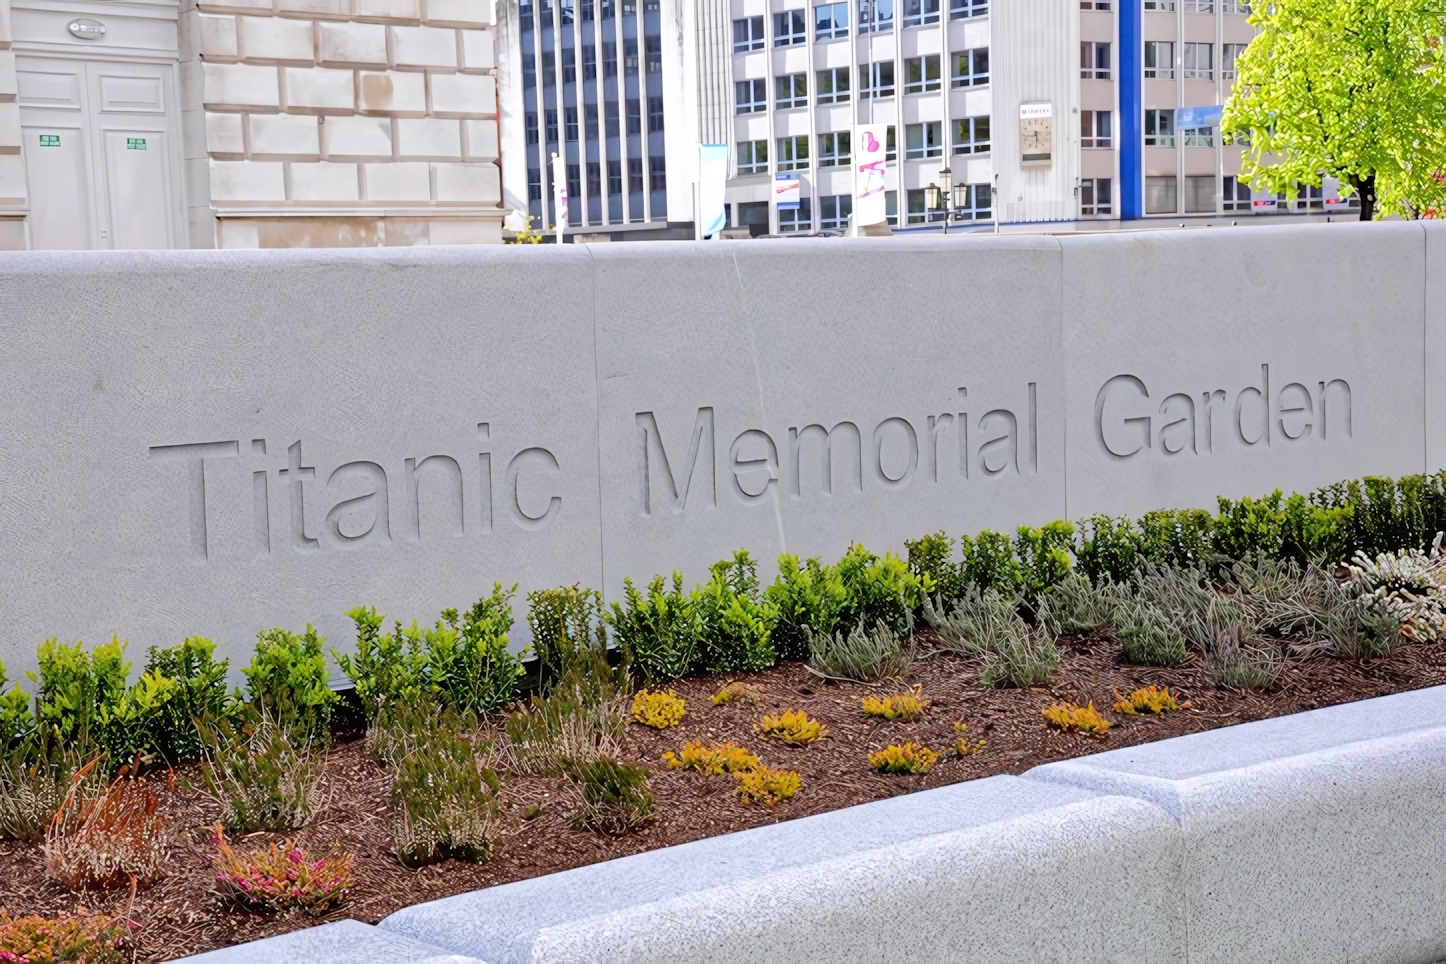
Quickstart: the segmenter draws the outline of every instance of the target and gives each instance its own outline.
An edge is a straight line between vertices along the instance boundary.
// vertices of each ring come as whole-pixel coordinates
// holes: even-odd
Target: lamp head
[[[940,178],[942,182],[942,188],[945,193],[952,193],[953,177],[952,172],[950,168],[946,166],[940,172]]]
[[[941,206],[940,199],[940,189],[936,183],[930,183],[926,189],[926,198],[927,206],[932,209],[936,209]]]

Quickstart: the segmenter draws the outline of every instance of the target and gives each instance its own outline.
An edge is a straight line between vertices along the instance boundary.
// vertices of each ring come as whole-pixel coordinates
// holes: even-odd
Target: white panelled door
[[[24,135],[23,146],[31,195],[30,242],[32,248],[170,248],[184,245],[178,128],[172,65],[17,57],[17,77]]]

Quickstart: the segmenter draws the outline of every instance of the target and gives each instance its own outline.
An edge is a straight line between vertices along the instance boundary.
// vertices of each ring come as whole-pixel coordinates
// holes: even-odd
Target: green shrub
[[[911,635],[907,645],[889,625],[880,618],[870,630],[861,623],[846,633],[812,636],[808,669],[821,678],[865,682],[902,675],[913,661],[914,649]]]
[[[123,659],[124,646],[117,635],[111,643],[97,646],[93,653],[87,652],[82,641],[68,647],[52,637],[37,648],[39,675],[30,677],[38,683],[36,698],[38,722],[55,727],[63,741],[72,742],[87,734],[94,738],[100,738],[100,707],[114,707],[124,695],[130,664]]]
[[[697,602],[701,624],[702,664],[706,672],[757,672],[776,664],[777,657],[771,641],[771,633],[777,610],[775,606],[761,599],[756,564],[746,550],[738,550],[732,560],[719,561],[711,567],[711,579],[697,590]]]
[[[1083,573],[1074,573],[1057,584],[1041,597],[1037,607],[1038,619],[1056,635],[1086,632],[1101,626],[1113,624],[1119,609],[1130,597],[1127,589],[1111,580],[1108,574],[1102,575],[1098,584]]]
[[[1140,556],[1157,567],[1195,568],[1207,565],[1214,557],[1215,521],[1207,510],[1200,509],[1156,510],[1145,513],[1136,523],[1137,549]]]
[[[1113,620],[1120,640],[1125,661],[1135,664],[1157,666],[1178,666],[1188,658],[1184,637],[1176,620],[1170,613],[1142,598],[1137,598],[1119,606]]]
[[[594,652],[607,653],[606,625],[601,617],[604,610],[600,593],[572,586],[538,590],[528,594],[528,622],[532,635],[532,648],[537,657],[540,683],[545,687],[559,679],[585,655]]]
[[[511,600],[517,586],[504,590],[500,583],[495,583],[491,595],[482,597],[464,614],[451,609],[442,612],[443,621],[453,632],[449,635],[436,634],[431,640],[427,664],[430,686],[445,705],[461,713],[486,714],[500,710],[514,699],[518,679],[524,674],[522,660],[527,650],[512,655],[508,648],[508,636],[513,624]]]
[[[216,661],[214,657],[215,644],[209,639],[193,635],[178,645],[165,648],[149,647],[146,673],[174,680],[178,684],[173,696],[164,704],[154,737],[154,749],[171,764],[199,759],[204,751],[196,721],[206,724],[222,719],[230,712],[232,699],[226,684],[229,660]]]
[[[1007,645],[1012,636],[1024,630],[1024,624],[1017,611],[1017,597],[1011,594],[1007,596],[994,588],[982,590],[972,585],[947,613],[935,607],[932,601],[926,600],[924,612],[926,622],[938,632],[939,650],[967,655],[993,652]]]
[[[1016,530],[1015,553],[1023,583],[1024,596],[1033,603],[1044,592],[1065,578],[1073,569],[1073,560],[1070,552],[1073,542],[1074,526],[1066,521],[1053,521],[1040,528],[1023,525]]]
[[[587,829],[611,836],[619,836],[647,825],[656,818],[656,811],[648,783],[649,772],[646,767],[624,763],[609,756],[602,757],[568,766],[567,775],[580,791],[582,806],[574,822],[579,829]]]
[[[933,594],[946,605],[964,594],[968,584],[963,564],[954,558],[955,541],[941,531],[913,540],[906,540],[907,562],[911,571],[922,581],[926,576],[934,585]]]
[[[963,557],[963,573],[968,583],[982,590],[993,588],[1005,592],[1017,591],[1024,587],[1026,579],[1008,536],[985,529],[975,537],[961,536],[960,540]]]
[[[342,672],[350,679],[369,723],[389,704],[419,701],[427,689],[427,654],[422,648],[423,637],[415,622],[409,634],[398,620],[392,634],[382,634],[381,629],[385,619],[372,607],[357,607],[344,614],[358,627],[355,654],[348,655],[332,649],[332,654]]]
[[[495,771],[479,762],[479,752],[490,750],[490,745],[477,746],[472,739],[460,732],[464,723],[450,710],[434,717],[426,735],[398,763],[392,781],[393,831],[396,853],[403,864],[413,868],[448,858],[476,862],[488,861],[494,852],[499,823],[496,794],[501,785]]]
[[[321,787],[325,768],[324,752],[311,749],[289,733],[284,723],[263,708],[247,705],[235,719],[224,719],[214,726],[201,727],[207,751],[202,774],[209,793],[222,804],[226,828],[240,832],[295,830],[309,823],[322,803]]]
[[[512,770],[523,775],[561,775],[569,764],[594,759],[601,755],[617,755],[620,751],[619,741],[626,727],[627,713],[626,689],[607,670],[605,663],[586,672],[575,667],[544,696],[534,694],[527,704],[508,713],[506,718],[507,752]]]
[[[135,685],[123,691],[113,703],[98,705],[94,719],[100,741],[116,764],[133,761],[138,755],[149,756],[162,753],[180,734],[174,728],[175,705],[182,692],[182,683],[151,670],[143,673]]]
[[[810,634],[831,634],[839,624],[841,614],[849,608],[849,591],[843,581],[839,567],[823,565],[817,556],[802,563],[793,554],[783,553],[778,558],[779,575],[764,593],[765,601],[777,609],[771,640],[780,660],[802,661],[808,658]]]
[[[4,688],[10,683],[3,662],[0,662],[0,756],[18,743],[30,737],[35,731],[35,719],[31,709],[31,694],[21,689],[18,682],[8,690]]]
[[[1138,534],[1131,519],[1095,514],[1080,522],[1077,527],[1077,540],[1074,550],[1076,561],[1081,572],[1096,584],[1107,578],[1118,584],[1132,583],[1137,569],[1137,559],[1140,551]]]
[[[604,617],[611,627],[616,644],[632,671],[649,682],[672,680],[685,675],[699,659],[701,627],[694,595],[684,592],[682,573],[673,571],[671,589],[665,588],[663,576],[655,576],[649,584],[645,598],[629,578],[625,578],[623,603],[613,602]]]
[[[986,667],[980,678],[981,685],[992,687],[1024,687],[1047,684],[1052,667],[1063,657],[1046,627],[1026,627],[1021,620],[1008,624],[1009,630],[987,655]]]
[[[917,575],[911,571],[907,563],[892,553],[878,557],[860,545],[853,545],[835,567],[845,592],[845,607],[838,613],[836,626],[871,625],[881,620],[896,634],[908,633],[912,626],[913,611],[922,606],[924,597],[935,590],[931,577]]]
[[[301,743],[329,740],[332,708],[339,698],[329,685],[330,676],[322,646],[324,639],[308,624],[304,633],[298,634],[279,628],[261,631],[251,663],[243,669],[250,703],[267,718],[284,729],[291,740]]]

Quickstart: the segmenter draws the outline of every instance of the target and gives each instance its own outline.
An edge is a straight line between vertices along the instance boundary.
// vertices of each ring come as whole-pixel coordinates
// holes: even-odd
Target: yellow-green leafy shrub
[[[953,744],[953,748],[956,754],[961,757],[977,754],[987,745],[987,740],[983,738],[974,739],[968,736],[968,726],[962,722],[954,723],[955,737]]]
[[[880,772],[891,774],[921,774],[927,772],[937,761],[938,757],[937,753],[920,744],[909,742],[902,745],[891,745],[869,754],[868,758],[871,765]]]
[[[757,768],[760,764],[758,757],[731,743],[709,746],[698,740],[684,745],[678,755],[668,751],[662,757],[670,769],[690,769],[706,776],[744,772]]]
[[[1040,711],[1049,723],[1066,732],[1073,731],[1104,734],[1112,725],[1096,710],[1091,702],[1087,707],[1079,707],[1069,703],[1057,703]]]
[[[797,772],[778,769],[760,765],[751,770],[735,773],[738,794],[745,803],[759,803],[770,807],[779,801],[791,798],[800,789],[801,777]]]
[[[905,691],[881,698],[866,695],[862,700],[862,709],[866,715],[891,721],[912,719],[930,705],[930,701],[922,698],[922,686],[917,684],[912,691]]]
[[[775,715],[765,714],[755,731],[761,736],[778,740],[791,746],[805,746],[821,740],[830,733],[819,720],[809,718],[806,712],[789,709],[783,713]]]
[[[636,693],[632,703],[631,712],[635,721],[644,725],[658,729],[669,728],[680,724],[685,715],[685,701],[677,696],[674,691],[651,691],[644,689]]]
[[[1130,715],[1137,715],[1146,713],[1157,714],[1182,709],[1181,705],[1167,687],[1162,688],[1152,685],[1132,691],[1128,696],[1122,696],[1116,691],[1117,699],[1113,706],[1115,712]]]

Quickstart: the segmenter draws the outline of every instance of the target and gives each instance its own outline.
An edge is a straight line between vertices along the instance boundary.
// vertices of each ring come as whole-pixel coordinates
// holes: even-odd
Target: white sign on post
[[[552,157],[553,171],[553,184],[556,240],[559,244],[563,243],[563,234],[569,219],[569,199],[567,181],[567,173],[565,159],[555,152]]]
[[[886,201],[886,147],[884,126],[863,126],[856,128],[853,141],[854,159],[854,186],[853,215],[854,223],[861,226],[882,223],[887,220]]]

